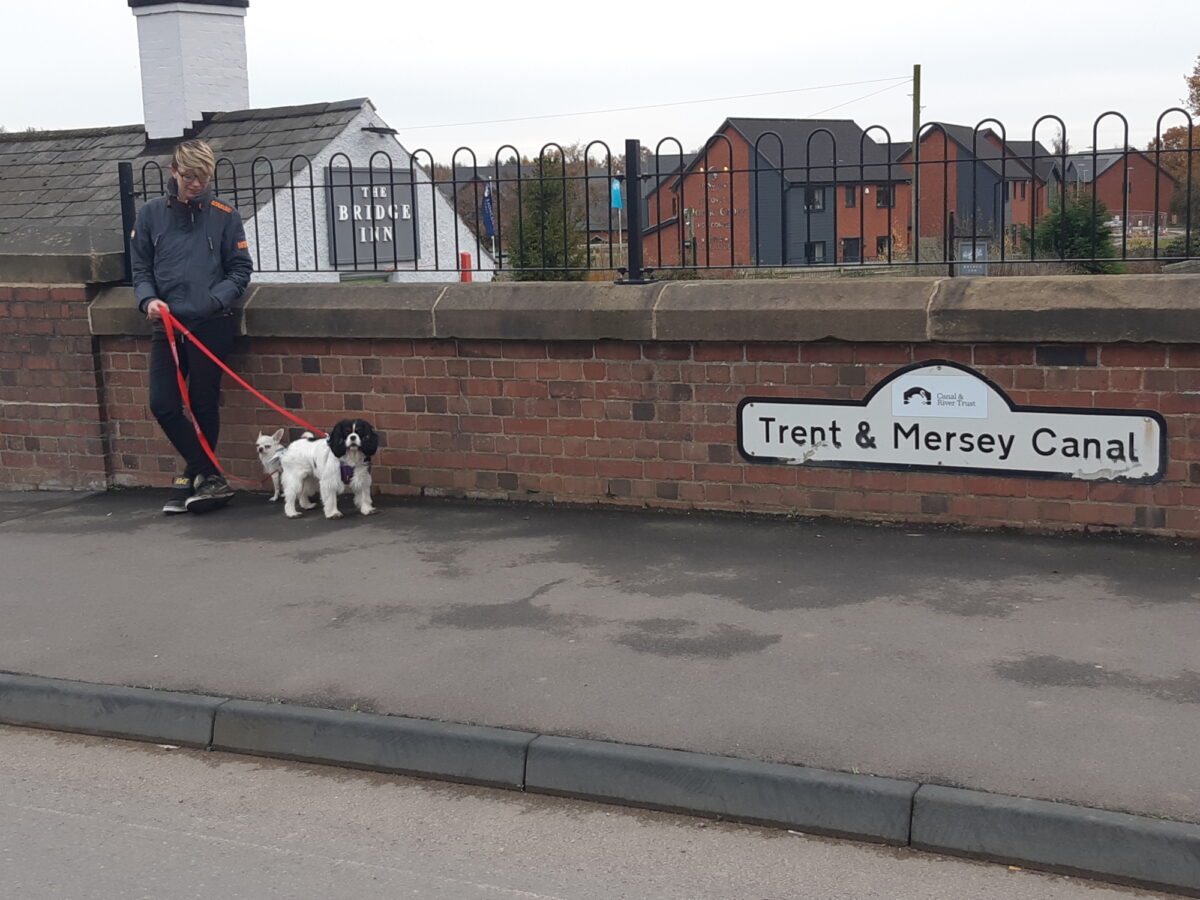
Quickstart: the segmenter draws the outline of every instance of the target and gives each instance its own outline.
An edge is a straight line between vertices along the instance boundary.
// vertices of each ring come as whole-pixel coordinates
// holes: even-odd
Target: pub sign
[[[412,262],[416,257],[417,218],[411,169],[328,167],[330,261],[334,266],[373,270],[391,269],[399,262]]]

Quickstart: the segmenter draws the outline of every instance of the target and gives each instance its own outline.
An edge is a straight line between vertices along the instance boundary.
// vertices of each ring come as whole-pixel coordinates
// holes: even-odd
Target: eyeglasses
[[[207,184],[211,176],[205,175],[190,174],[175,170],[175,175],[183,182],[187,184]]]

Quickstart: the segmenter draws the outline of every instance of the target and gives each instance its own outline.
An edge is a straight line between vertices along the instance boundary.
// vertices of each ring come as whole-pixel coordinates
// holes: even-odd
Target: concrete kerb
[[[872,776],[502,729],[4,673],[0,673],[0,723],[188,746],[480,784],[789,828],[1021,865],[1200,896],[1200,825]]]
[[[302,760],[516,789],[524,786],[526,751],[536,734],[494,728],[249,701],[232,700],[215,710],[212,749]]]
[[[540,735],[530,746],[525,784],[526,790],[786,827],[792,829],[900,845],[908,844],[912,802],[918,783],[679,751]]]
[[[5,673],[0,675],[0,723],[27,726],[205,748],[211,744],[215,709],[227,701],[223,698],[112,685],[95,684]]]

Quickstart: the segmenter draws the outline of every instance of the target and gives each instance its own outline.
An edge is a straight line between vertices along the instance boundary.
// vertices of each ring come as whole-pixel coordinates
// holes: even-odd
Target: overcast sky
[[[504,143],[532,156],[546,143],[605,140],[619,153],[630,136],[652,146],[664,136],[677,137],[686,149],[698,147],[728,116],[846,118],[887,127],[895,141],[911,136],[913,64],[922,65],[922,120],[972,125],[992,116],[1005,124],[1010,138],[1028,140],[1034,120],[1051,112],[1066,121],[1073,150],[1092,146],[1095,117],[1111,109],[1126,114],[1132,144],[1144,147],[1162,110],[1179,105],[1200,49],[1200,0],[1009,0],[987,3],[946,0],[744,3],[710,0],[634,5],[573,2],[531,4],[473,0],[439,4],[371,0],[251,0],[246,21],[251,106],[260,108],[368,96],[408,149],[428,148],[441,162],[459,146],[471,147],[483,163]],[[125,0],[3,0],[0,123],[11,131],[124,125],[143,122],[135,19]],[[1098,136],[1101,148],[1122,143],[1120,123],[1110,119]],[[1044,125],[1037,135],[1048,146],[1056,130]]]

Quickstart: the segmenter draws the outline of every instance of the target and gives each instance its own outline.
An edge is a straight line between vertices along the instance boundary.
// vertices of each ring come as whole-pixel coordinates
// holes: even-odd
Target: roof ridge
[[[357,110],[370,101],[368,97],[297,105],[253,108],[212,112],[206,112],[202,126],[220,122],[244,121],[249,119],[282,118],[298,115],[326,113],[331,112]]]
[[[829,118],[797,118],[775,117],[755,117],[734,116],[726,118],[729,123],[784,123],[801,125],[802,124],[831,124],[852,125],[860,130],[865,130],[853,119]]]
[[[0,141],[10,141],[17,142],[79,137],[103,136],[113,134],[137,133],[144,134],[146,128],[141,124],[116,126],[75,129],[52,129],[16,132],[0,132]]]

